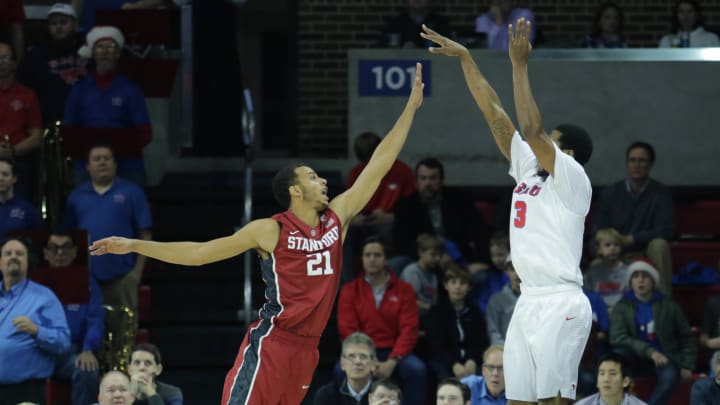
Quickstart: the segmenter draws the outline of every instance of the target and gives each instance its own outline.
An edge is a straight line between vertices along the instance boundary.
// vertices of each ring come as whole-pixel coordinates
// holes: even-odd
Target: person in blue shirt
[[[0,157],[0,239],[3,239],[9,231],[18,230],[37,230],[43,227],[42,219],[39,210],[22,197],[15,195],[14,186],[17,181],[14,168],[14,162],[10,159]]]
[[[482,376],[473,375],[462,378],[461,382],[469,387],[471,392],[470,405],[506,405],[504,373],[503,366],[503,347],[498,345],[492,345],[485,351],[483,355]]]
[[[55,376],[72,382],[72,390],[73,404],[92,404],[98,396],[99,379],[99,362],[95,354],[99,352],[104,332],[104,310],[102,306],[102,293],[97,282],[91,276],[89,280],[90,298],[89,302],[83,303],[62,303],[71,334],[71,349],[56,359],[56,365]],[[51,232],[43,250],[45,259],[50,267],[59,271],[72,265],[77,253],[77,248],[70,234],[59,232]]]
[[[70,345],[70,333],[61,304],[55,295],[50,289],[27,279],[28,269],[32,267],[29,251],[30,244],[16,238],[9,238],[0,245],[0,270],[2,274],[0,285],[0,405],[14,405],[20,402],[27,401],[45,404],[45,381],[53,372],[55,358],[68,350]]]

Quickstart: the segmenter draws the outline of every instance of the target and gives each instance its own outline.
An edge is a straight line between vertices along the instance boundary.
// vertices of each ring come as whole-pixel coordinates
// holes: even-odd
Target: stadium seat
[[[710,238],[716,235],[720,234],[720,229],[717,224],[720,224],[720,200],[700,200],[686,203],[676,203],[675,208],[675,216],[676,232],[681,238],[686,237],[699,237]]]
[[[474,205],[479,214],[485,223],[491,225],[495,223],[496,219],[496,203],[491,201],[481,200],[475,200]]]
[[[72,388],[69,382],[50,379],[46,379],[46,396],[47,400],[46,405],[71,405]]]
[[[671,252],[673,263],[673,273],[677,273],[684,265],[690,262],[698,262],[703,265],[717,267],[720,261],[720,242],[714,241],[676,241],[671,243]]]
[[[715,295],[720,295],[720,285],[700,286],[683,286],[675,285],[672,292],[673,300],[679,304],[683,310],[691,325],[696,326],[702,325],[703,312],[705,304],[709,298]]]

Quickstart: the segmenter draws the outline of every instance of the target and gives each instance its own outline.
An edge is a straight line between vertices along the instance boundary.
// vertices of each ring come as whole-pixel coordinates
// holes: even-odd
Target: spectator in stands
[[[490,299],[487,308],[486,315],[488,336],[492,345],[503,345],[505,340],[506,333],[516,304],[521,292],[520,286],[521,281],[512,264],[511,257],[509,252],[506,259],[505,273],[509,281],[501,290],[493,294]]]
[[[611,405],[647,405],[643,401],[627,392],[631,383],[631,376],[629,373],[629,369],[624,358],[616,353],[608,353],[600,362],[597,374],[597,387],[599,392],[576,402],[575,405],[594,405],[598,404]]]
[[[0,284],[0,365],[0,405],[13,405],[25,401],[42,404],[46,403],[45,392],[45,379],[52,375],[55,357],[67,351],[70,345],[70,332],[60,303],[54,293],[49,289],[28,279],[28,271],[33,268],[37,258],[31,255],[31,245],[21,239],[11,238],[5,240],[0,246],[0,269],[3,278]]]
[[[110,371],[103,376],[99,388],[98,401],[99,405],[131,405],[134,399],[134,395],[130,389],[130,380],[126,375],[118,371]]]
[[[398,14],[387,19],[386,24],[377,44],[381,47],[398,48],[424,48],[430,45],[427,41],[420,37],[421,27],[424,24],[433,29],[449,33],[451,32],[450,25],[448,19],[433,9],[430,4],[432,0],[407,0],[405,9]]]
[[[535,37],[535,20],[532,11],[528,9],[514,7],[514,0],[489,0],[489,11],[481,15],[476,19],[475,26],[475,31],[479,33],[486,33],[488,48],[495,49],[508,49],[509,42],[508,31],[508,24],[514,24],[519,18],[523,18],[531,24],[530,42],[534,43]],[[443,31],[434,30],[439,32]]]
[[[88,303],[63,303],[64,312],[70,331],[71,345],[69,350],[62,355],[56,358],[55,376],[72,382],[72,396],[73,404],[90,405],[98,395],[99,379],[99,362],[96,356],[100,349],[104,333],[104,310],[102,306],[102,295],[99,285],[91,276],[89,282],[90,298]],[[70,266],[75,258],[77,249],[70,235],[62,232],[51,232],[43,251],[45,260],[50,267],[60,269]]]
[[[501,230],[494,233],[490,238],[489,245],[490,259],[491,267],[484,269],[471,268],[473,289],[473,300],[478,308],[485,314],[491,296],[500,291],[507,285],[509,280],[506,271],[509,262],[510,252],[510,246],[509,237],[507,231]]]
[[[434,305],[438,302],[438,275],[441,271],[440,266],[440,261],[441,257],[444,253],[444,243],[442,238],[437,235],[427,233],[423,233],[417,236],[416,242],[418,253],[418,260],[406,266],[402,272],[401,279],[411,285],[415,291],[416,301],[421,315],[425,313]]]
[[[681,0],[675,3],[671,19],[671,24],[670,33],[662,37],[659,44],[659,48],[684,48],[707,47],[716,47],[720,46],[720,40],[716,34],[705,30],[704,25],[704,20],[701,7],[699,2],[695,0]]]
[[[86,36],[86,44],[82,46],[78,52],[80,56],[93,59],[95,69],[73,87],[68,96],[63,117],[63,127],[70,129],[78,128],[115,129],[124,128],[125,131],[113,136],[118,137],[132,133],[143,146],[150,142],[152,135],[148,112],[143,94],[140,89],[117,70],[118,64],[125,41],[122,33],[117,28],[110,26],[94,27]],[[145,182],[145,174],[141,147],[133,151],[131,147],[117,161],[119,175],[142,186]],[[84,166],[86,162],[79,160],[75,162],[76,178],[76,186],[87,179]],[[116,147],[123,144],[123,139],[114,139],[113,143]]]
[[[65,210],[64,225],[65,230],[83,229],[88,232],[90,242],[110,236],[138,237],[148,241],[151,237],[150,229],[152,222],[148,201],[143,190],[135,184],[116,176],[116,166],[112,149],[107,145],[94,145],[89,148],[87,169],[91,180],[76,187],[68,198]],[[138,303],[138,289],[146,257],[138,255],[118,256],[90,256],[90,268],[92,277],[100,284],[102,290],[103,304],[116,307],[126,307],[137,313]],[[111,325],[107,325],[114,330],[122,330],[122,325]]]
[[[379,235],[383,240],[392,241],[394,222],[394,207],[398,199],[409,195],[415,191],[415,180],[412,168],[403,162],[397,159],[381,182],[376,191],[361,213],[354,217],[347,232],[343,247],[343,264],[342,283],[350,281],[357,275],[353,267],[360,252],[363,243],[366,238],[373,235]],[[355,140],[354,145],[355,154],[360,163],[350,170],[347,181],[348,190],[355,182],[382,139],[377,134],[370,132],[361,133]]]
[[[618,231],[612,228],[605,228],[596,232],[595,237],[595,253],[596,259],[588,269],[585,274],[585,282],[584,287],[600,295],[606,304],[609,311],[620,300],[628,288],[627,284],[627,265],[620,258],[623,237]]]
[[[346,376],[341,382],[333,381],[321,387],[315,395],[313,405],[367,405],[369,392],[372,381],[372,376],[376,359],[375,346],[371,338],[364,333],[356,332],[349,336],[343,341],[340,364]]]
[[[656,289],[660,276],[654,265],[645,259],[638,259],[628,266],[628,277],[631,290],[614,306],[610,324],[610,342],[614,349],[627,357],[635,367],[634,375],[656,375],[657,383],[648,404],[663,404],[668,401],[680,380],[689,380],[696,361],[697,347],[688,321],[679,305]]]
[[[142,343],[135,346],[128,356],[128,363],[127,370],[130,377],[130,390],[136,398],[132,405],[183,405],[183,400],[182,391],[178,387],[158,381],[158,376],[162,373],[163,369],[161,354],[159,350],[155,345],[148,343]]]
[[[80,16],[80,28],[82,32],[89,32],[95,25],[96,11],[102,9],[122,9],[127,10],[149,8],[156,8],[163,4],[163,0],[71,0],[71,3]]]
[[[20,61],[23,57],[23,53],[25,48],[24,39],[23,25],[26,21],[26,17],[22,0],[5,0],[0,3],[0,41],[6,42],[11,45],[16,57]]]
[[[427,158],[420,161],[415,168],[417,191],[398,200],[395,206],[395,247],[399,257],[392,258],[391,267],[395,270],[401,269],[410,262],[417,252],[416,241],[417,236],[422,233],[433,233],[442,236],[445,240],[447,254],[456,262],[471,269],[487,268],[488,256],[487,250],[489,234],[489,228],[482,220],[469,197],[462,193],[448,188],[444,186],[444,167],[436,158]]]
[[[714,405],[720,403],[720,352],[715,352],[712,357],[713,363],[712,365],[713,375],[707,377],[697,381],[693,385],[691,391],[690,404],[695,405]]]
[[[401,405],[403,396],[399,387],[393,381],[386,379],[382,379],[375,382],[371,385],[369,396],[369,405]],[[408,401],[411,405],[413,403]]]
[[[627,178],[606,187],[601,192],[592,216],[593,234],[603,228],[614,228],[621,234],[624,257],[645,256],[657,264],[662,284],[655,287],[669,296],[672,290],[672,265],[668,241],[674,237],[674,219],[672,195],[668,187],[649,177],[655,161],[655,150],[650,144],[643,142],[634,142],[627,148],[626,155]]]
[[[585,37],[582,42],[581,47],[586,48],[628,48],[623,34],[624,20],[624,15],[622,10],[618,4],[612,1],[609,1],[602,4],[595,13],[590,34]]]
[[[386,251],[381,239],[370,237],[364,244],[362,256],[364,273],[342,287],[339,297],[337,314],[339,336],[343,340],[354,332],[362,332],[371,337],[376,346],[378,362],[374,374],[378,378],[388,378],[394,375],[398,376],[404,387],[403,391],[409,404],[423,404],[425,396],[425,391],[416,387],[425,387],[427,376],[426,365],[413,353],[418,337],[419,314],[412,286],[396,277],[386,266]]]
[[[82,42],[80,37],[77,33],[77,16],[75,11],[69,4],[61,3],[55,3],[48,12],[48,29],[50,40],[42,42],[30,47],[18,71],[18,80],[33,90],[38,96],[43,118],[46,126],[62,120],[66,101],[71,88],[79,79],[87,74],[86,68],[87,60],[77,54]]]
[[[42,228],[43,224],[39,210],[29,202],[20,196],[16,195],[14,191],[14,186],[17,180],[16,174],[14,170],[15,166],[14,162],[10,159],[4,157],[0,157],[0,240],[4,238],[9,231],[22,230],[38,230]]]
[[[457,378],[450,377],[443,380],[442,379],[438,385],[436,400],[437,398],[436,405],[471,405],[471,393],[468,386],[460,382]]]
[[[504,375],[503,364],[503,347],[498,345],[492,345],[483,353],[482,376],[472,375],[461,379],[461,382],[469,387],[471,392],[471,405],[502,405],[506,404]]]
[[[17,82],[15,76],[17,65],[17,60],[10,43],[0,42],[0,118],[0,158],[15,159],[15,170],[20,181],[16,186],[16,193],[27,198],[32,196],[34,180],[32,161],[32,153],[38,149],[41,143],[42,133],[42,119],[40,107],[36,94],[30,89]]]
[[[485,321],[481,312],[467,301],[470,285],[470,274],[465,270],[456,265],[446,268],[443,285],[448,295],[441,298],[437,305],[432,307],[423,318],[423,329],[426,333],[430,354],[429,364],[439,381],[452,376],[460,378],[476,374],[477,364],[482,362],[482,353],[488,347],[488,343]]]

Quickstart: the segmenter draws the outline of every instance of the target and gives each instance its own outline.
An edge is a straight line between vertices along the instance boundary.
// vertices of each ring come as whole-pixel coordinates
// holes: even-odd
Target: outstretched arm
[[[531,24],[522,18],[517,21],[514,33],[512,25],[508,25],[509,37],[509,51],[513,69],[514,96],[520,132],[532,150],[542,168],[552,175],[554,174],[555,150],[552,139],[548,136],[543,127],[541,116],[531,91],[528,76],[528,60],[532,47],[530,43],[530,37]]]
[[[383,139],[376,149],[368,163],[350,189],[341,194],[330,202],[330,208],[338,214],[344,226],[364,207],[375,192],[381,181],[393,165],[406,139],[414,118],[416,110],[422,105],[423,95],[422,69],[421,64],[417,62],[413,87],[405,108],[393,127]]]
[[[424,38],[433,41],[439,47],[430,47],[429,51],[434,54],[440,54],[459,57],[467,85],[477,105],[483,114],[489,126],[501,153],[509,160],[511,143],[515,128],[511,120],[505,111],[497,94],[480,71],[466,47],[443,36],[423,25],[423,31],[420,35]]]
[[[279,233],[278,225],[274,220],[266,218],[250,222],[232,235],[205,242],[156,242],[147,240],[131,239],[119,237],[109,237],[94,242],[89,248],[91,255],[136,253],[170,263],[197,266],[230,258],[251,249],[258,249],[265,252],[270,252],[274,249]]]

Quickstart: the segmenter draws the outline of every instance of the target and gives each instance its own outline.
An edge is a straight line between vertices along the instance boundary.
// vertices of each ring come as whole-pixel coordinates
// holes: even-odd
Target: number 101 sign
[[[415,67],[416,61],[412,60],[360,60],[358,68],[358,92],[359,96],[401,96],[405,97],[409,95],[413,82],[415,74]],[[423,82],[425,83],[424,96],[431,96],[431,65],[429,60],[421,60],[423,71]]]

